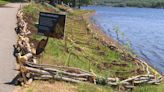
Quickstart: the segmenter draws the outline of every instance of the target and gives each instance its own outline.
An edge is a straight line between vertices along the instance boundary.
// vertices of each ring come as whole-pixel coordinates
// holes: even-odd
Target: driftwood
[[[69,82],[78,83],[83,83],[80,81],[69,78],[57,76],[43,75],[39,77],[34,77],[35,80],[49,80],[50,79],[61,80]]]
[[[20,84],[29,84],[34,80],[50,80],[48,79],[60,80],[77,83],[87,82],[94,83],[99,83],[96,81],[98,76],[97,76],[94,74],[84,70],[82,70],[78,68],[62,66],[51,65],[47,65],[37,64],[38,62],[35,56],[36,52],[36,49],[32,45],[29,40],[28,36],[31,32],[28,30],[27,25],[23,18],[23,13],[21,9],[19,9],[17,14],[18,26],[16,29],[18,35],[18,39],[16,45],[14,45],[15,50],[15,55],[17,59],[18,65],[19,63],[19,68],[16,70],[19,70],[21,74],[20,73],[21,77],[19,80],[23,83]],[[157,79],[156,75],[152,75],[150,69],[147,64],[141,61],[137,60],[139,62],[136,62],[138,66],[140,65],[147,73],[144,75],[140,75],[136,76],[123,80],[122,80],[118,78],[109,78],[105,79],[106,84],[113,86],[119,86],[121,85],[129,89],[134,88],[136,85],[145,83],[150,84],[158,84],[162,81],[162,77],[158,77]],[[110,47],[109,48],[113,49],[117,49],[116,46],[111,45],[107,45],[106,41],[104,44],[105,44]],[[88,30],[91,30],[90,26],[91,26],[88,22],[88,27],[87,25]],[[73,40],[69,39],[72,43],[76,43]],[[83,48],[79,48],[82,49],[83,51]],[[73,44],[76,45],[78,44]]]
[[[84,80],[87,81],[87,79],[83,78],[79,79],[81,78],[77,77],[79,74],[72,74],[74,75],[70,74],[68,76],[68,73],[64,74],[66,73],[55,72],[57,71],[51,71],[51,72],[46,70],[42,70],[34,68],[28,67],[24,67],[26,68],[28,72],[33,73],[34,80],[35,79],[45,79],[43,80],[48,79],[46,80],[51,79],[58,79],[71,82],[77,82],[78,83],[84,81]],[[81,76],[84,77],[85,77],[85,75]]]

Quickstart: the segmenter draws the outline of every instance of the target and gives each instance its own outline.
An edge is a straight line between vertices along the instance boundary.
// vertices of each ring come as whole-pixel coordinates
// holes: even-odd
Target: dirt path
[[[16,14],[18,9],[20,5],[21,4],[14,3],[10,3],[12,4],[7,4],[6,6],[2,7],[0,7],[0,92],[12,92],[12,91],[14,88],[15,87],[9,84],[16,75],[15,66],[16,62],[14,57],[13,54],[13,44],[15,44],[16,40],[16,34],[14,30],[14,29],[16,26]]]

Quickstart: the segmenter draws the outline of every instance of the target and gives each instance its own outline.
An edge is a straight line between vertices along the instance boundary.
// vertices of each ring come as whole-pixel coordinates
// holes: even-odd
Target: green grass
[[[143,85],[145,86],[142,85],[135,88],[133,92],[163,92],[164,90],[164,84],[163,83],[159,85]]]
[[[8,3],[8,1],[2,0],[0,0],[0,6],[2,6]]]
[[[0,0],[0,6],[6,5],[7,3],[12,2],[18,2],[23,0]]]

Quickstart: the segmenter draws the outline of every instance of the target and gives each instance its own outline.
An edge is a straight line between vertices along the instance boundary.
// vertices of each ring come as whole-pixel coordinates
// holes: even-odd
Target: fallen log
[[[84,74],[71,73],[60,70],[49,68],[42,68],[44,67],[40,68],[33,68],[25,66],[25,68],[28,72],[35,73],[43,75],[55,75],[59,74],[63,76],[67,76],[67,77],[79,80],[80,78],[81,82],[83,80],[84,82],[84,80],[89,82],[93,82],[95,80],[95,76],[92,76],[94,75],[84,73]]]
[[[71,82],[77,82],[78,83],[83,81],[81,80],[85,81],[88,79],[81,79],[77,78],[76,80],[76,78],[72,78],[69,76],[67,77],[63,75],[59,76],[61,74],[59,73],[58,75],[58,72],[54,73],[53,74],[44,70],[37,69],[29,67],[24,67],[26,68],[28,72],[40,74],[42,75],[40,76],[39,77],[34,75],[34,79],[58,79]]]
[[[65,81],[69,82],[78,83],[82,83],[82,81],[77,80],[65,77],[57,76],[43,75],[42,76],[36,77],[33,78],[36,80],[48,80],[52,79]]]
[[[72,73],[67,72],[55,69],[49,68],[43,68],[43,70],[48,71],[56,72],[66,75],[74,77],[86,77],[93,76],[93,75],[85,73],[82,74]]]
[[[40,74],[45,75],[50,75],[52,74],[44,70],[33,68],[25,66],[25,68],[28,72]]]
[[[149,77],[150,78],[155,76],[151,75],[137,75],[139,76],[135,76],[122,81],[121,80],[121,84],[122,82],[126,82],[134,80],[141,77]]]
[[[139,84],[148,82],[150,80],[137,80],[139,81],[134,81],[134,84]]]
[[[34,56],[30,53],[28,53],[22,56],[20,55],[22,54],[18,53],[17,58],[19,64],[20,62],[24,64],[26,62],[31,58]]]
[[[74,72],[81,73],[87,73],[93,75],[89,72],[84,70],[78,69],[80,68],[71,67],[61,66],[53,65],[49,65],[43,64],[45,65],[41,64],[35,64],[30,62],[26,62],[26,65],[30,67],[39,68],[43,68],[41,67],[48,68],[52,68],[64,70],[77,70]]]

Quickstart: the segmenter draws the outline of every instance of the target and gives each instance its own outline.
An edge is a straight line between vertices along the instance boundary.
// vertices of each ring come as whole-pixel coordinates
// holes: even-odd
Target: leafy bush
[[[0,0],[0,6],[7,4],[9,2],[2,0]]]
[[[112,6],[122,7],[126,6],[131,7],[146,7],[159,8],[163,8],[164,6],[164,0],[101,0],[101,3],[100,0],[93,0],[93,2],[96,2],[100,4],[108,4]]]

